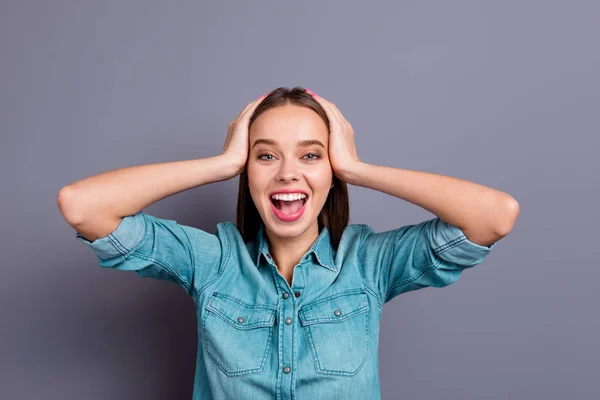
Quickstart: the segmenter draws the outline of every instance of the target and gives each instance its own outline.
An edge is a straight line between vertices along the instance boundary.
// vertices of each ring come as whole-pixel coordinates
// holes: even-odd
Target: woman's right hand
[[[225,157],[238,167],[238,174],[242,172],[247,160],[249,149],[249,136],[248,132],[249,120],[257,106],[262,102],[266,95],[265,94],[248,104],[235,119],[231,121],[228,127],[228,134],[221,155]]]

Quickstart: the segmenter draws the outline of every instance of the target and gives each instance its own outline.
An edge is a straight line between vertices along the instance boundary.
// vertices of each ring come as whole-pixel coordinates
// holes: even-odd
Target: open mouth
[[[283,214],[288,215],[293,215],[297,213],[305,204],[308,199],[308,195],[303,198],[299,199],[288,200],[274,199],[272,196],[270,199],[275,208]]]
[[[301,219],[306,209],[309,196],[305,191],[300,190],[296,192],[280,192],[272,194],[269,199],[271,201],[272,207],[271,208],[274,216],[280,221],[288,223],[297,221]]]

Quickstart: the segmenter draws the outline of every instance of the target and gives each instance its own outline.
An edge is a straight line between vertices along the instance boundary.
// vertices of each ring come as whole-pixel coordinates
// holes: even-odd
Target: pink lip
[[[278,219],[284,222],[292,222],[296,221],[301,218],[306,208],[306,204],[308,203],[309,199],[309,195],[306,191],[297,189],[281,189],[283,190],[274,191],[269,194],[268,199],[271,205],[273,212]],[[271,200],[271,197],[275,194],[287,194],[290,193],[301,193],[306,195],[306,199],[302,207],[294,214],[289,215],[283,213],[277,209]]]
[[[284,222],[292,222],[296,221],[301,218],[305,210],[306,206],[308,202],[308,198],[307,198],[302,207],[295,213],[290,215],[282,213],[280,210],[278,210],[272,202],[270,202],[273,212],[278,219]]]

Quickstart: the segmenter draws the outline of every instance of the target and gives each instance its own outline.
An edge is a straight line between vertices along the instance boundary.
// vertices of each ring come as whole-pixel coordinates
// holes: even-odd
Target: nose
[[[295,160],[291,159],[287,159],[280,163],[280,168],[277,175],[277,180],[281,182],[288,182],[298,181],[300,176],[300,172],[295,163]]]

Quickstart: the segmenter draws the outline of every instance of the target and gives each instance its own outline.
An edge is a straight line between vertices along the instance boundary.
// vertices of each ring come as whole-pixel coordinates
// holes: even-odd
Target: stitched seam
[[[126,255],[130,251],[125,246],[121,244],[115,236],[112,233],[108,235],[108,238],[111,243],[122,255]]]
[[[354,376],[362,367],[366,361],[369,353],[369,340],[370,336],[369,323],[368,315],[365,319],[366,321],[366,337],[365,350],[363,359],[357,368],[353,371],[344,371],[332,370],[324,369],[318,372],[325,374],[337,375],[348,376]]]
[[[401,287],[413,282],[419,278],[423,275],[428,272],[436,269],[439,263],[439,258],[436,258],[436,261],[432,265],[425,267],[418,272],[412,276],[404,280],[399,282],[391,287],[386,293],[386,299],[391,293],[391,292]]]
[[[386,299],[388,299],[391,292],[395,290],[398,287],[402,286],[404,281],[405,283],[411,279],[410,277],[405,280],[397,283],[387,288],[384,298],[378,300],[381,304],[385,304]],[[393,246],[395,251],[395,246],[398,241],[400,236],[405,234],[407,230],[401,230],[395,235],[392,246]],[[382,274],[380,270],[379,275],[379,283],[383,274]],[[413,278],[416,279],[418,274],[418,272]]]
[[[135,246],[131,249],[129,249],[120,242],[113,232],[111,232],[107,237],[108,239],[119,252],[127,258],[128,254]],[[144,232],[137,242],[136,245],[138,245],[143,239],[146,234],[146,225],[147,223],[144,219]]]
[[[361,224],[362,230],[361,228],[359,239],[359,247],[360,249],[363,245],[365,240],[366,240],[365,236],[367,228],[367,225],[365,224]]]
[[[363,289],[361,288],[357,288],[359,289],[347,289],[343,291],[328,296],[322,299],[320,299],[307,305],[302,309],[307,310],[308,310],[313,308],[322,303],[338,297],[343,296],[350,294],[359,294],[363,293]]]
[[[303,307],[302,307],[301,311],[306,310],[310,310],[315,307],[324,302],[326,302],[332,299],[349,294],[359,294],[363,293],[363,289],[361,288],[357,288],[359,289],[348,289],[337,293],[318,300],[307,305]]]
[[[371,294],[371,296],[375,299],[376,303],[380,310],[383,309],[383,302],[382,304],[377,293],[374,289],[370,287],[364,279],[362,279],[363,285],[364,283],[365,289],[366,291]]]
[[[277,331],[278,337],[278,360],[283,360],[283,343],[284,331],[278,327]],[[277,386],[277,400],[281,398],[282,387],[283,383],[283,374],[278,373]],[[280,322],[284,314],[284,309],[287,307],[284,301],[279,309],[278,317]],[[292,301],[291,306],[293,314],[295,314],[295,305]],[[279,296],[279,287],[276,282],[275,286]],[[273,269],[271,269],[272,275],[275,279]],[[281,325],[281,322],[278,324]]]
[[[389,298],[392,292],[396,290],[401,287],[413,282],[431,270],[435,269],[439,261],[437,257],[434,263],[430,265],[425,266],[412,276],[409,277],[389,287],[386,292],[384,301]],[[394,246],[399,241],[399,236],[404,234],[405,231],[398,232],[398,233],[394,239]],[[455,240],[438,247],[438,249],[445,247],[450,243],[457,241]],[[421,229],[427,229],[424,225]],[[427,232],[426,234],[427,238],[428,236]],[[420,232],[417,233],[420,234]],[[434,252],[435,255],[435,249]]]
[[[204,342],[206,347],[207,353],[220,370],[228,376],[237,376],[251,373],[262,372],[264,368],[270,348],[269,344],[271,340],[273,334],[274,328],[269,326],[269,334],[266,341],[266,345],[261,362],[261,363],[258,367],[254,368],[230,372],[226,370],[223,366],[210,351],[210,346],[208,342],[208,337],[205,324],[208,314],[207,312],[202,319],[202,327],[204,334]]]
[[[278,309],[277,308],[277,307],[265,303],[251,304],[245,302],[237,298],[224,293],[221,293],[215,292],[213,297],[220,298],[225,298],[233,301],[245,307],[246,308],[259,308],[266,309],[270,311]]]
[[[190,289],[189,284],[180,278],[179,276],[170,265],[162,261],[145,255],[136,251],[131,254],[131,256],[142,260],[149,261],[159,266],[164,270],[177,282],[189,291]]]
[[[222,241],[222,247],[224,244],[225,250],[222,254],[222,257],[218,272],[216,276],[205,283],[205,285],[198,289],[198,291],[194,299],[194,303],[196,304],[196,307],[198,307],[198,302],[199,298],[205,289],[217,281],[222,277],[227,266],[230,258],[231,248],[231,244],[228,235],[229,235],[227,225],[225,223],[225,234]]]
[[[275,310],[272,310],[268,320],[261,320],[248,324],[236,324],[232,322],[233,320],[232,318],[220,310],[216,308],[211,305],[209,305],[204,309],[215,314],[222,318],[225,322],[234,327],[241,330],[254,329],[252,328],[272,326],[274,321],[273,315],[274,317]]]
[[[337,271],[337,266],[335,265],[335,261],[333,257],[333,251],[332,247],[330,243],[328,243],[329,262],[332,267],[331,269],[334,271]],[[331,240],[330,238],[329,240]]]
[[[313,317],[307,317],[306,313],[317,307],[322,303],[343,296],[355,294],[360,295],[359,299],[364,299],[365,291],[361,288],[359,289],[350,289],[346,290],[309,304],[303,307],[299,311],[299,316],[304,327],[313,324],[311,323],[328,322],[342,322],[352,317],[365,312],[368,308],[368,304],[363,305],[358,308],[346,313],[342,316],[329,317],[325,318]]]
[[[434,249],[434,252],[439,253],[440,253],[450,248],[458,245],[464,241],[465,241],[467,236],[463,235],[445,244],[438,247],[439,248]]]
[[[302,314],[302,319],[304,320],[305,326],[315,324],[313,323],[341,322],[345,321],[357,315],[360,315],[368,310],[368,305],[365,305],[360,308],[344,314],[339,316],[321,318],[317,317],[309,318]]]
[[[165,271],[177,282],[189,291],[190,289],[189,285],[179,277],[179,276],[169,264],[160,260],[145,255],[139,252],[135,251],[133,252],[121,243],[115,235],[112,233],[108,235],[110,241],[115,247],[120,252],[128,259],[131,257],[135,257],[142,260],[151,262],[159,266]],[[145,231],[141,238],[136,245],[140,243],[143,239],[146,233]]]
[[[383,306],[384,302],[380,299],[378,294],[376,290],[375,289],[370,287],[363,276],[362,281],[363,283],[367,292],[369,292],[374,298],[380,310],[384,307]],[[362,229],[361,229],[359,237],[359,248],[361,248],[364,243],[364,241],[367,238],[363,239],[365,235],[367,225],[365,224],[361,224]]]
[[[192,273],[191,274],[191,280],[189,284],[188,293],[192,298],[195,298],[194,291],[195,276],[196,270],[195,260],[193,252],[191,240],[185,230],[179,227],[185,236],[187,240],[189,245],[188,249],[189,257],[190,255]]]
[[[323,368],[319,359],[316,352],[316,348],[314,345],[314,341],[312,337],[312,333],[309,326],[307,329],[307,332],[310,339],[309,340],[314,353],[316,362],[317,372],[321,374],[333,375],[346,376],[354,376],[362,367],[366,361],[367,357],[369,353],[369,340],[370,336],[369,323],[369,315],[368,312],[365,318],[366,325],[365,330],[365,350],[363,359],[354,371],[346,371],[326,369]]]
[[[322,370],[321,365],[315,346],[314,341],[312,335],[311,328],[310,326],[306,329],[307,337],[312,349],[314,358],[315,360],[317,371]]]
[[[274,321],[274,314],[276,310],[271,310],[269,313],[269,317],[265,320],[261,319],[255,322],[248,324],[238,324],[232,323],[233,319],[228,315],[221,310],[209,304],[205,309],[221,317],[228,323],[232,326],[237,328],[243,330],[249,329],[257,327],[272,326]]]

